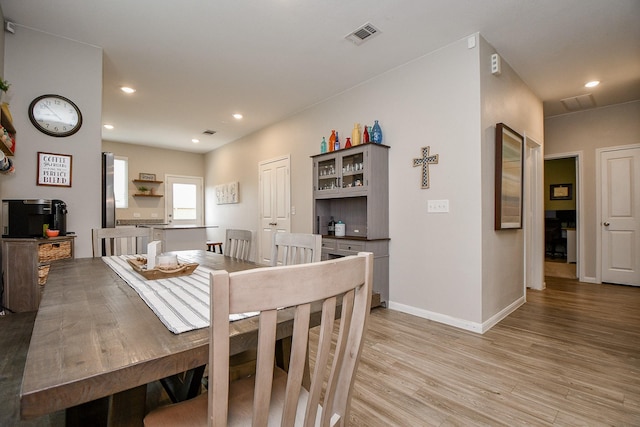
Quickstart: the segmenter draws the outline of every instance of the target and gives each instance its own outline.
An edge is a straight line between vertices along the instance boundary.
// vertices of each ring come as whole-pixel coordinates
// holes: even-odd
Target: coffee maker
[[[65,202],[61,200],[31,199],[2,200],[2,237],[22,238],[33,237],[43,237],[45,225],[52,229],[56,229],[60,231],[59,236],[66,236],[66,221],[67,207]]]

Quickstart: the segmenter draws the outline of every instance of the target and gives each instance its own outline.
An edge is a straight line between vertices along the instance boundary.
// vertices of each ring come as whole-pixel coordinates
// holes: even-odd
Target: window
[[[173,183],[173,220],[195,220],[197,215],[196,194],[196,185],[192,184]]]
[[[116,157],[114,159],[114,188],[115,204],[116,208],[128,208],[128,159],[125,157]]]

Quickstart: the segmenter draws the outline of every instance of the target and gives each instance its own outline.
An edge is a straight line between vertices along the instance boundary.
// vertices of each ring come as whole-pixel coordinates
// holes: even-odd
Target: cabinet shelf
[[[12,123],[12,117],[7,104],[3,103],[0,107],[0,123],[5,130],[9,133],[10,140],[0,144],[0,148],[5,155],[9,156],[13,156],[15,152],[15,138],[16,130]]]

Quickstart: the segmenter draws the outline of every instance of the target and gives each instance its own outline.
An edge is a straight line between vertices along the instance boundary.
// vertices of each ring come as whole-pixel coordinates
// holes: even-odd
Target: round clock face
[[[80,128],[82,124],[82,116],[80,110],[71,100],[59,95],[42,95],[32,101],[29,108],[29,117],[34,126],[42,132],[48,135],[58,137],[64,137],[69,136],[77,132]]]

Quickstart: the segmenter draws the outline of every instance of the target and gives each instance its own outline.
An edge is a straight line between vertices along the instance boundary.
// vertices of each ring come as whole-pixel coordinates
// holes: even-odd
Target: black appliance
[[[56,229],[60,231],[60,236],[66,235],[66,223],[67,207],[65,202],[61,200],[31,199],[2,200],[2,237],[22,238],[31,237],[43,237],[45,224],[51,229]]]

